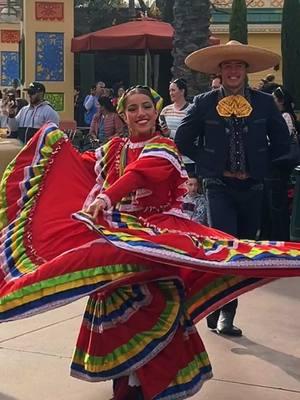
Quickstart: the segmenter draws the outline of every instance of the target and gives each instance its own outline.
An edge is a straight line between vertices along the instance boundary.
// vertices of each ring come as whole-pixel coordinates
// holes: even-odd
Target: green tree
[[[104,80],[108,85],[113,83],[118,80],[123,79],[126,83],[129,79],[128,77],[129,71],[128,62],[129,56],[114,54],[105,54],[100,52],[93,54],[75,53],[75,84],[80,86],[87,93],[90,86],[98,80]],[[129,16],[128,3],[122,0],[75,0],[75,8],[74,12],[75,26],[75,36],[77,36],[109,27],[116,23],[121,23],[129,20]]]
[[[229,36],[230,40],[236,40],[244,44],[248,44],[248,38],[247,15],[247,8],[245,0],[233,0],[232,6],[232,10],[229,25]]]
[[[128,6],[124,0],[75,0],[75,36],[94,31],[111,26],[112,25],[117,22],[124,22],[128,17]]]
[[[192,71],[186,67],[184,61],[187,55],[194,51],[207,46],[210,33],[209,28],[210,22],[210,4],[209,0],[175,0],[174,11],[174,25],[175,31],[173,55],[174,59],[172,72],[174,78],[184,78],[187,82],[189,90],[189,94],[193,96],[199,93],[207,90],[208,84],[208,79],[207,75]]]
[[[300,62],[300,4],[299,0],[284,0],[282,23],[281,43],[283,70],[283,83],[285,87],[290,93],[295,101],[296,109],[300,110],[300,76],[299,72]]]

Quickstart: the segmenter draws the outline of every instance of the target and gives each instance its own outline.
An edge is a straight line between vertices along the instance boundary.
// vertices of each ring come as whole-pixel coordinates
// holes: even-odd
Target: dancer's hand
[[[88,207],[83,210],[85,212],[91,215],[92,219],[95,221],[100,211],[102,211],[106,209],[106,203],[103,199],[99,198],[96,198]]]

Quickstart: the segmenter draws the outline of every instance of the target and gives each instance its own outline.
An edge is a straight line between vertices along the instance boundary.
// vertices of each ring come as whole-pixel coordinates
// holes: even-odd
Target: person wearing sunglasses
[[[53,108],[49,102],[44,99],[46,90],[43,84],[35,81],[30,84],[26,90],[28,94],[29,104],[25,106],[18,112],[15,100],[8,103],[8,126],[10,133],[10,137],[17,138],[22,142],[26,144],[39,129],[47,122],[52,122],[58,125],[60,120],[58,113]]]

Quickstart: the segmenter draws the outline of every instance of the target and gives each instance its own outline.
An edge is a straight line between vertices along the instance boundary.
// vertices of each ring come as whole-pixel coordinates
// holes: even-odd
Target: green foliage
[[[247,15],[247,8],[245,0],[233,0],[232,7],[232,11],[230,20],[229,25],[229,36],[230,40],[236,40],[244,44],[248,44],[248,38]]]
[[[112,25],[117,22],[124,22],[124,14],[128,14],[128,9],[125,0],[75,0],[75,36],[86,33],[98,30]]]
[[[173,11],[175,0],[157,0],[156,3],[161,12],[162,20],[169,23],[173,24],[174,20],[174,13]]]
[[[300,76],[299,72],[300,62],[300,4],[299,0],[284,0],[282,24],[281,42],[283,62],[283,84],[292,96],[295,102],[296,109],[300,110]]]

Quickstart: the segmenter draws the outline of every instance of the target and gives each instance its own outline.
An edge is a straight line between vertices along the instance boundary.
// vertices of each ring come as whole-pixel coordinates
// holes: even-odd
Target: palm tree
[[[189,89],[189,94],[193,96],[199,93],[207,90],[208,84],[208,76],[192,71],[185,66],[184,61],[187,55],[194,51],[207,46],[210,33],[209,29],[211,12],[209,0],[175,0],[174,9],[174,25],[175,31],[173,55],[174,59],[172,73],[174,78],[184,78],[187,82]]]
[[[300,30],[300,5],[299,0],[285,0],[283,8],[282,28],[281,37],[281,44],[283,60],[283,83],[294,99],[295,103],[296,109],[300,111],[300,77],[298,67],[299,69],[300,57],[300,44],[299,40]]]

